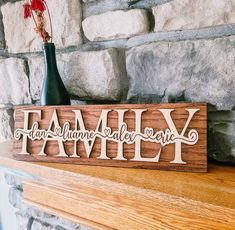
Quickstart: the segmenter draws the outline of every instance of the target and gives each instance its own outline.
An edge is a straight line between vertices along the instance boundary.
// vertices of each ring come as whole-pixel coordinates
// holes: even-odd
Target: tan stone
[[[5,4],[1,8],[3,16],[4,29],[5,35],[6,44],[9,52],[14,53],[41,51],[42,49],[42,39],[36,34],[34,30],[35,26],[32,19],[24,20],[23,17],[23,3],[21,0],[20,2],[10,3]],[[46,1],[51,12],[53,28],[53,41],[57,48],[63,48],[69,46],[73,46],[82,43],[81,28],[81,9],[80,2],[76,0],[60,0],[59,5],[57,0]],[[49,32],[49,20],[47,20],[47,26]],[[47,16],[47,13],[44,14]]]
[[[159,5],[153,8],[153,13],[155,17],[155,27],[154,31],[157,32],[161,31],[180,30],[187,29],[200,28],[220,25],[227,24],[235,23],[235,0],[175,0],[165,4]]]
[[[31,97],[29,91],[29,82],[25,67],[25,63],[23,59],[17,58],[4,58],[0,59],[0,104],[5,104],[10,103],[15,105],[24,104],[30,104],[31,102]]]
[[[82,22],[83,30],[86,37],[91,41],[97,41],[117,39],[126,38],[137,35],[147,33],[149,32],[149,20],[147,15],[147,11],[139,9],[133,9],[135,10],[124,11],[118,10],[120,11],[111,11],[98,15],[94,15],[87,18]]]
[[[0,107],[0,143],[8,140],[13,139],[14,122],[13,115],[13,110],[11,109],[1,109],[1,105]]]

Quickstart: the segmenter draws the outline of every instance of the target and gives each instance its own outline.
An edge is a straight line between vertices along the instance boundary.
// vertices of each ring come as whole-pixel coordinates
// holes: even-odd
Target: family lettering
[[[124,144],[133,145],[135,153],[133,158],[129,161],[159,162],[163,147],[174,143],[174,158],[169,162],[176,164],[184,164],[188,163],[182,160],[182,144],[189,145],[195,145],[199,139],[199,132],[195,129],[188,130],[189,125],[196,113],[201,110],[197,108],[192,109],[185,109],[187,112],[187,118],[183,128],[181,131],[177,130],[172,114],[175,110],[173,109],[156,109],[156,112],[160,112],[166,122],[168,127],[163,130],[158,130],[151,127],[142,128],[142,115],[149,110],[147,109],[102,109],[95,130],[87,130],[82,114],[82,110],[71,110],[72,114],[73,114],[75,127],[71,129],[71,121],[65,121],[62,126],[56,109],[53,110],[47,129],[40,129],[40,121],[34,121],[31,127],[29,127],[29,121],[32,114],[37,115],[39,120],[41,120],[43,116],[43,110],[23,110],[24,122],[24,127],[15,129],[15,140],[22,140],[22,149],[19,155],[30,155],[28,148],[28,140],[35,141],[43,141],[41,149],[38,153],[38,156],[46,156],[49,154],[45,152],[46,144],[51,141],[57,141],[59,151],[56,157],[79,158],[80,157],[77,147],[79,143],[83,142],[85,149],[87,158],[90,158],[96,139],[101,139],[100,154],[101,155],[96,158],[105,160],[110,159],[107,155],[107,142],[111,141],[117,143],[117,152],[116,157],[112,159],[124,161],[128,160],[124,156]],[[141,148],[141,142],[158,143],[162,147],[157,149],[154,157],[142,157]],[[135,131],[129,131],[127,123],[125,121],[125,113],[129,111],[134,112]],[[118,129],[114,131],[108,125],[107,127],[110,111],[116,112]],[[68,156],[64,143],[68,141],[73,141],[73,154]],[[157,117],[154,123],[158,123]]]

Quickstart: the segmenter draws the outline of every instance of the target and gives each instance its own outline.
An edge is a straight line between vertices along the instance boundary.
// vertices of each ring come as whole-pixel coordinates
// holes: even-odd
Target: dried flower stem
[[[37,33],[42,37],[43,41],[43,42],[48,43],[51,38],[47,31],[45,29],[45,21],[44,16],[42,11],[37,10],[35,11],[36,15],[36,19],[37,25],[35,29],[36,33]]]

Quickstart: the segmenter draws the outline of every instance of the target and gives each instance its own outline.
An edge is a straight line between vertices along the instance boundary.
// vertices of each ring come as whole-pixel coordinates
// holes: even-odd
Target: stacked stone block
[[[163,103],[179,101],[196,102],[207,102],[210,106],[210,110],[208,122],[209,134],[209,156],[216,160],[235,163],[234,142],[235,74],[235,0],[89,0],[55,0],[49,0],[48,4],[51,11],[54,35],[54,42],[57,48],[57,59],[58,67],[64,82],[75,104],[112,103]],[[22,1],[12,0],[1,0],[0,17],[0,141],[11,139],[13,131],[13,111],[10,105],[37,104],[40,97],[40,91],[43,78],[44,66],[42,48],[42,43],[33,30],[34,26],[31,20],[23,20]],[[38,227],[41,223],[39,217],[32,226]]]

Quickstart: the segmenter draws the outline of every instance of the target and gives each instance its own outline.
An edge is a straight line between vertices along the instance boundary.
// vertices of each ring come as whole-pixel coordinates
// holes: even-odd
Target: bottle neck
[[[57,71],[57,64],[56,60],[55,47],[54,43],[45,43],[44,45],[44,49],[45,65],[46,69],[48,70],[48,69]]]

